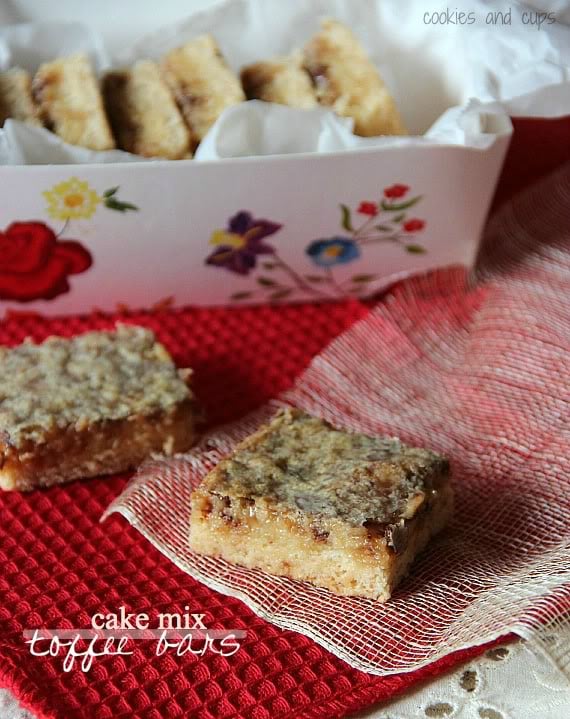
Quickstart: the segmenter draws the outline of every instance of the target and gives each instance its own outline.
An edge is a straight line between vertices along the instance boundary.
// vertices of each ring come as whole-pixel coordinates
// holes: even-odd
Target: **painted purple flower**
[[[283,225],[263,219],[254,219],[248,211],[240,211],[231,218],[226,229],[213,231],[209,243],[217,247],[206,260],[206,264],[223,267],[232,272],[246,276],[256,265],[257,255],[274,253],[274,248],[264,243],[264,239],[280,230]]]

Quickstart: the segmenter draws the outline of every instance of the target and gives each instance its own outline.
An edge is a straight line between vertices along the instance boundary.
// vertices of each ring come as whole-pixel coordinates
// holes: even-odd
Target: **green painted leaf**
[[[277,266],[275,263],[271,262],[264,262],[262,263],[261,263],[263,268],[267,270],[272,270],[276,268]]]
[[[269,287],[276,286],[278,283],[273,280],[269,278],[263,277],[258,277],[257,280],[258,284],[260,285]]]
[[[330,278],[324,276],[318,275],[305,275],[305,279],[309,282],[313,283],[326,282],[330,282]]]
[[[393,228],[389,226],[380,224],[381,225],[376,225],[375,224],[374,229],[382,231],[391,231],[395,228]]]
[[[427,252],[425,248],[420,245],[414,244],[408,244],[410,245],[406,245],[406,250],[408,253],[417,254],[423,254]]]
[[[342,215],[341,222],[342,227],[348,231],[353,232],[353,228],[351,220],[351,211],[349,207],[343,204],[340,205]]]
[[[293,290],[290,288],[285,288],[287,289],[282,289],[272,293],[273,294],[269,295],[269,299],[272,301],[283,299],[291,294]]]
[[[392,218],[393,223],[394,222],[395,222],[399,223],[402,222],[405,218],[406,217],[406,213],[402,213]]]
[[[421,200],[423,196],[418,196],[407,201],[400,203],[389,203],[385,200],[382,200],[381,205],[382,209],[386,211],[402,211],[407,209],[411,207]]]
[[[121,212],[133,211],[137,211],[140,209],[133,204],[126,202],[122,202],[116,199],[112,196],[106,198],[104,203],[107,208],[113,210]]]
[[[106,190],[103,194],[103,197],[106,198],[111,197],[116,194],[116,193],[119,189],[119,185]]]
[[[371,274],[359,274],[361,275],[356,275],[351,278],[352,282],[357,283],[367,283],[376,279],[376,276]]]
[[[238,301],[246,299],[252,296],[252,292],[248,291],[240,291],[242,292],[237,292],[231,295],[230,298],[231,300]]]

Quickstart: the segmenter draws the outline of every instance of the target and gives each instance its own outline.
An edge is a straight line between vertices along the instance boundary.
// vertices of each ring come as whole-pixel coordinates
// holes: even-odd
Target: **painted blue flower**
[[[312,242],[306,249],[306,253],[310,256],[314,263],[322,267],[328,267],[353,261],[360,256],[360,250],[358,246],[352,239],[338,236],[326,239],[319,239]]]

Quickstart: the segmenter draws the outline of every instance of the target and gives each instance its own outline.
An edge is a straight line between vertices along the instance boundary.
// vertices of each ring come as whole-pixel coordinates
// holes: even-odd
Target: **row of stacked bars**
[[[171,159],[189,158],[224,109],[249,99],[257,99],[307,109],[321,105],[329,107],[341,116],[353,118],[355,133],[364,136],[405,134],[405,129],[395,104],[379,73],[350,29],[336,20],[325,20],[320,31],[313,36],[304,48],[286,57],[258,62],[241,69],[241,81],[227,65],[212,35],[203,35],[169,52],[158,61],[140,60],[128,69],[109,71],[99,82],[87,56],[79,54],[42,64],[33,79],[25,69],[13,68],[0,74],[0,127],[8,117],[47,128],[69,143],[100,151],[118,148],[138,155]]]

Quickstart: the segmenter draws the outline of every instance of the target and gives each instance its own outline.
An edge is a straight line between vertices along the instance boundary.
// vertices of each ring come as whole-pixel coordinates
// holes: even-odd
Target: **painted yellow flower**
[[[102,199],[86,182],[73,177],[56,185],[51,189],[42,193],[48,203],[47,211],[50,217],[61,220],[82,219],[88,219],[93,215]]]

